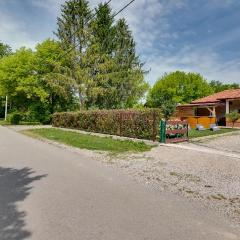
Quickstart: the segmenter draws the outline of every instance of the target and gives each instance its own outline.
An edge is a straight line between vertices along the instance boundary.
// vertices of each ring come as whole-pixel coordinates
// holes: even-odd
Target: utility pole
[[[6,96],[5,107],[5,122],[7,120],[7,116],[8,106],[8,96]]]

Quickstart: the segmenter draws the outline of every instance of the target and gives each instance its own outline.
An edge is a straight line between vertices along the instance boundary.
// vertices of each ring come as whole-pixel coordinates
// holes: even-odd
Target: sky
[[[141,61],[145,63],[144,69],[149,71],[145,78],[151,85],[165,73],[179,70],[191,72],[198,72],[210,81],[217,80],[226,83],[240,83],[240,0],[137,0],[118,16],[126,18],[134,35],[137,45],[137,52],[140,56]],[[53,30],[56,30],[56,19],[60,12],[60,7],[64,0],[0,0],[0,41],[9,44],[14,50],[20,47],[24,46],[32,48],[38,43],[48,38],[54,38]],[[110,5],[115,13],[131,0],[112,0]],[[102,0],[89,0],[91,7],[97,6]]]

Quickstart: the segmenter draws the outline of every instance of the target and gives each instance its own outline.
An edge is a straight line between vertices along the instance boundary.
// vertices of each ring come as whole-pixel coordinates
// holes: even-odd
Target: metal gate
[[[163,143],[176,143],[181,142],[188,141],[188,121],[172,120],[169,121],[161,120],[160,125],[160,142]]]

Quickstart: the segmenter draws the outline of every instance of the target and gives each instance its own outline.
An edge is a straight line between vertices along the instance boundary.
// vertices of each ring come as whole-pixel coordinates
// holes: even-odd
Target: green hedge
[[[161,118],[161,113],[159,109],[146,109],[142,110],[94,110],[77,112],[73,112],[55,113],[53,116],[53,127],[59,127],[75,129],[84,130],[84,131],[100,133],[130,137],[144,139],[150,139],[155,140],[158,134],[159,123]]]

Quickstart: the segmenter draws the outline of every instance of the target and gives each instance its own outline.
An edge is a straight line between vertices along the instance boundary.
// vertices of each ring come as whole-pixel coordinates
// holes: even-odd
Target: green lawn
[[[58,142],[75,147],[80,148],[92,150],[108,151],[113,153],[136,152],[142,152],[151,150],[155,146],[150,146],[142,142],[136,142],[128,140],[116,140],[109,137],[100,137],[87,134],[82,134],[70,131],[66,131],[58,129],[36,129],[24,131],[25,134],[33,137],[37,137],[44,138]]]
[[[226,133],[237,131],[240,131],[237,129],[229,129],[231,128],[227,129],[227,128],[225,129],[221,129],[217,131],[212,131],[208,129],[203,131],[193,130],[195,129],[190,130],[189,133],[189,138],[192,139],[190,138],[195,138],[207,136],[216,135]]]

